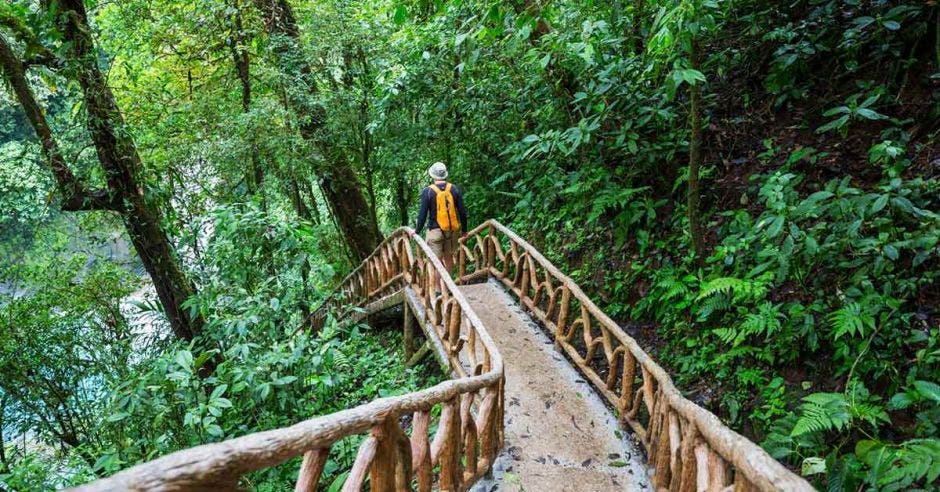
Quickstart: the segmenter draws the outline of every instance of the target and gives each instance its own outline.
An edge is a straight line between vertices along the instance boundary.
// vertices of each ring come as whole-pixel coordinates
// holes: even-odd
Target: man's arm
[[[459,187],[455,187],[455,205],[457,209],[458,214],[458,218],[460,222],[461,226],[461,232],[465,235],[468,231],[468,216],[467,211],[465,207],[463,199],[462,192]]]
[[[416,233],[420,234],[425,225],[427,219],[429,203],[426,187],[421,193],[420,206],[419,213],[417,219],[417,223],[415,229]]]

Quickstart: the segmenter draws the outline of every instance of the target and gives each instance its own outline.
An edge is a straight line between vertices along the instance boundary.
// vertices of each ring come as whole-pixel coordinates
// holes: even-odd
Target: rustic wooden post
[[[694,447],[699,435],[693,422],[689,420],[683,420],[683,434],[680,452],[681,456],[682,467],[681,476],[678,485],[679,492],[689,492],[695,490],[695,478],[697,474],[696,460],[694,454]]]
[[[396,492],[411,492],[411,485],[413,474],[411,450],[409,441],[407,437],[404,433],[397,419],[390,418],[387,423],[388,425],[388,432],[394,445],[396,456],[395,476],[394,479]]]
[[[467,393],[462,395],[460,410],[461,416],[462,427],[461,431],[465,456],[466,469],[464,473],[464,480],[470,480],[477,473],[479,449],[478,448],[477,429],[470,409],[474,399],[474,393]]]
[[[447,337],[451,347],[459,347],[458,342],[460,335],[460,329],[462,313],[460,305],[456,302],[453,302],[449,305],[451,309],[447,310],[450,318],[445,318],[447,321]]]
[[[615,352],[610,354],[606,354],[609,368],[609,372],[605,382],[608,390],[614,390],[617,380],[617,374],[621,360]],[[602,327],[602,332],[606,332],[606,329]]]
[[[703,491],[708,490],[708,487],[711,481],[709,474],[709,451],[706,445],[701,439],[697,439],[695,444],[694,451],[696,466],[696,491]]]
[[[428,439],[428,433],[430,417],[427,411],[420,411],[413,414],[411,442],[411,450],[412,468],[416,474],[417,488],[418,492],[430,492],[432,483],[432,471],[431,454]]]
[[[524,304],[525,299],[530,298],[529,293],[529,289],[530,275],[534,275],[534,272],[530,272],[528,262],[526,261],[528,258],[528,254],[526,251],[519,259],[516,263],[517,272],[514,279],[514,284],[518,290],[520,301]]]
[[[498,241],[497,240],[495,234],[495,230],[493,226],[489,226],[489,232],[487,238],[490,239],[486,241],[486,266],[491,268],[495,266],[496,248],[494,242]]]
[[[494,388],[487,388],[484,393],[483,399],[479,409],[479,418],[477,432],[480,441],[481,467],[488,467],[493,461],[498,448],[496,431],[498,414],[498,391]]]
[[[560,346],[562,341],[565,339],[567,320],[569,314],[571,293],[569,286],[565,284],[562,289],[562,294],[559,314],[556,326],[555,340],[556,346]]]
[[[390,416],[381,424],[372,428],[372,436],[377,444],[374,458],[372,463],[370,477],[370,492],[394,492],[397,453],[396,444],[388,429],[389,424],[397,425],[394,416]]]
[[[458,243],[458,280],[466,275],[466,258],[465,243],[462,239]]]
[[[707,475],[709,481],[706,490],[722,491],[726,486],[730,484],[729,470],[725,461],[721,456],[708,446],[707,449]]]
[[[342,488],[342,492],[359,492],[365,479],[367,473],[375,455],[377,446],[377,442],[374,436],[369,436],[361,444],[353,465]]]
[[[652,439],[655,439],[656,445],[652,450],[650,458],[651,463],[655,468],[655,472],[652,478],[655,486],[657,490],[662,487],[668,487],[669,482],[671,475],[671,471],[669,465],[670,454],[669,449],[670,421],[666,415],[669,411],[667,407],[657,413],[661,414],[658,418],[660,422],[653,432]]]
[[[479,363],[477,351],[477,333],[475,329],[471,326],[468,331],[468,354],[469,360],[474,371],[475,371],[478,366],[481,370],[483,365]]]
[[[459,491],[462,477],[461,466],[461,444],[460,433],[461,427],[459,403],[458,397],[450,401],[445,403],[442,412],[438,430],[432,445],[432,464],[435,456],[440,466],[440,490],[450,492]]]
[[[408,302],[402,302],[403,314],[403,333],[404,355],[404,359],[406,362],[410,360],[413,354],[414,348],[414,339],[413,321]]]
[[[624,360],[623,365],[621,388],[621,397],[619,407],[621,413],[621,417],[624,417],[632,410],[631,405],[633,395],[636,365],[636,359],[628,349],[623,355]]]
[[[676,412],[670,410],[668,418],[669,428],[668,427],[669,437],[669,458],[670,478],[669,487],[671,491],[677,491],[682,475],[682,469],[683,465],[680,454],[681,436],[680,420]]]
[[[315,492],[319,479],[329,455],[329,448],[323,448],[314,450],[307,451],[304,455],[297,481],[295,485],[295,492]]]

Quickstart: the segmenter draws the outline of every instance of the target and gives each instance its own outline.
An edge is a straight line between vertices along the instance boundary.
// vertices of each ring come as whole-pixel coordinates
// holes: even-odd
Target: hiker
[[[428,229],[426,240],[434,254],[441,260],[448,272],[452,272],[455,263],[454,256],[457,251],[459,237],[465,237],[467,233],[467,214],[461,191],[458,187],[447,181],[448,173],[445,163],[435,162],[428,170],[429,175],[433,179],[433,183],[422,190],[420,208],[414,234],[420,234],[427,220]]]

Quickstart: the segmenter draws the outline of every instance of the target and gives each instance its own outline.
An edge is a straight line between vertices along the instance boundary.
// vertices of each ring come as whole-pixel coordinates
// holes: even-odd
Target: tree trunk
[[[701,164],[701,142],[702,138],[701,105],[701,82],[696,82],[690,89],[690,126],[691,134],[690,141],[687,204],[691,238],[696,261],[700,266],[704,261],[704,248],[703,227],[701,221],[699,179],[699,172]],[[696,41],[693,38],[690,56],[692,69],[700,71],[699,55]]]
[[[405,226],[409,226],[408,209],[408,203],[406,189],[406,185],[403,168],[399,173],[396,179],[396,202],[400,218],[400,225]]]
[[[320,225],[321,221],[318,203],[314,191],[312,184],[307,180],[305,179],[301,181],[303,194],[305,194],[308,200],[307,207],[310,210],[312,222],[316,225]]]
[[[4,392],[0,398],[0,473],[7,473],[10,469],[5,450],[5,440],[3,432],[5,427],[4,420],[7,398],[7,396]]]
[[[241,101],[243,113],[249,113],[252,97],[252,90],[250,76],[250,60],[246,45],[241,11],[236,3],[232,17],[232,31],[229,41],[235,71],[241,87]],[[247,180],[251,193],[261,192],[262,207],[266,209],[265,198],[261,189],[264,177],[264,170],[259,164],[257,147],[252,143],[251,156],[250,175]]]
[[[339,231],[355,259],[361,260],[368,256],[382,240],[382,236],[369,211],[369,207],[351,163],[345,153],[332,142],[326,130],[326,110],[316,100],[319,93],[310,64],[304,56],[294,15],[287,0],[253,0],[265,17],[265,27],[271,39],[272,49],[278,69],[289,82],[288,99],[292,108],[298,116],[300,135],[318,150],[323,160],[323,166],[319,174],[321,189],[338,225]]]
[[[373,137],[369,128],[370,114],[370,102],[369,98],[373,87],[368,61],[364,51],[360,45],[357,50],[357,57],[360,64],[360,72],[359,76],[362,93],[359,108],[361,143],[361,157],[363,169],[366,174],[366,187],[369,199],[370,213],[373,223],[378,224],[376,207],[377,207],[374,183],[374,170],[372,166]]]
[[[303,220],[313,222],[313,216],[310,209],[303,200],[301,190],[297,180],[291,176],[288,183],[290,200],[297,216]],[[308,300],[310,299],[311,291],[309,284],[309,277],[311,270],[311,266],[307,257],[304,257],[300,267],[300,273],[302,284],[302,293],[300,307],[302,318],[305,319],[310,315],[310,306]]]
[[[637,54],[641,53],[644,49],[644,41],[642,33],[642,17],[644,10],[643,8],[645,0],[634,0],[634,6],[632,18],[632,36],[634,47],[634,53]]]
[[[167,236],[161,227],[161,212],[147,201],[143,187],[138,181],[141,164],[137,150],[110,89],[98,65],[90,28],[82,0],[60,0],[59,21],[73,60],[77,66],[77,77],[82,90],[89,132],[96,148],[98,159],[104,171],[110,192],[122,200],[122,216],[126,229],[135,248],[152,280],[175,336],[189,341],[202,332],[203,320],[197,312],[191,316],[183,308],[183,303],[195,294],[195,287],[184,274]]]

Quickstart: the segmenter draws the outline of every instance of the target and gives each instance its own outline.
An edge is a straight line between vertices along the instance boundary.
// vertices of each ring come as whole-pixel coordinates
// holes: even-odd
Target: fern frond
[[[697,306],[696,313],[699,321],[706,321],[713,313],[725,311],[731,308],[733,305],[731,298],[726,295],[716,295],[707,298]]]
[[[806,403],[800,406],[800,416],[789,435],[798,436],[811,433],[817,433],[832,430],[842,430],[852,419],[852,415],[849,410],[849,404],[843,393],[815,393],[802,398]]]
[[[836,311],[830,314],[827,318],[833,330],[834,339],[838,339],[842,336],[847,334],[853,337],[857,336],[864,337],[867,329],[873,329],[875,324],[874,317],[864,309],[861,305],[856,302],[849,302]]]
[[[742,291],[747,289],[747,281],[732,277],[720,277],[712,280],[707,283],[702,287],[701,291],[696,299],[696,301],[718,294],[730,294],[735,291]]]
[[[913,484],[918,483],[928,486],[935,484],[940,475],[940,440],[932,437],[922,439],[912,439],[897,445],[868,440],[859,441],[856,446],[855,454],[873,470],[879,470],[883,472],[868,474],[869,485],[877,485],[880,490],[904,490],[918,487]]]
[[[343,371],[349,370],[353,369],[353,364],[351,358],[341,350],[335,349],[333,352],[333,361],[336,369]]]
[[[720,277],[709,281],[703,286],[696,300],[697,301],[719,294],[731,295],[735,301],[753,301],[762,298],[766,293],[766,285],[763,281],[757,280],[749,280],[732,277]]]
[[[685,284],[674,278],[668,278],[663,280],[659,283],[658,288],[663,290],[662,298],[667,300],[685,296],[689,292],[689,288]]]
[[[729,343],[736,338],[737,334],[737,330],[733,328],[717,328],[711,331],[724,343]]]

